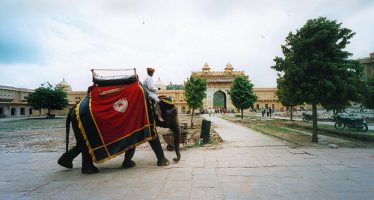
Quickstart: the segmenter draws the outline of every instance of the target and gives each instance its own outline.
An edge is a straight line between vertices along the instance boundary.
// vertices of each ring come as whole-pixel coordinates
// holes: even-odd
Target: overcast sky
[[[20,0],[0,0],[0,85],[29,88],[33,89],[45,82],[56,84],[64,78],[72,86],[73,90],[86,90],[91,83],[91,74],[89,70],[93,68],[136,68],[141,79],[145,79],[146,67],[156,67],[155,79],[160,78],[166,85],[170,82],[180,84],[188,78],[192,71],[199,71],[206,61],[214,71],[222,71],[227,63],[231,63],[235,70],[244,70],[256,87],[276,87],[276,73],[272,68],[274,56],[282,56],[280,45],[284,44],[288,32],[294,32],[305,24],[307,20],[323,16],[341,23],[342,27],[351,28],[356,34],[347,48],[352,54],[354,59],[368,57],[370,52],[374,52],[374,0],[263,0],[259,1],[243,0],[188,0],[184,1],[172,0],[167,1],[143,0],[130,1],[118,0],[86,1]]]

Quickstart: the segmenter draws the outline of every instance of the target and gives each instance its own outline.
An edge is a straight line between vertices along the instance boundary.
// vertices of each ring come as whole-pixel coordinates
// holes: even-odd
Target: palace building
[[[26,102],[26,98],[29,94],[33,92],[34,91],[29,89],[23,88],[19,88],[7,86],[0,86],[0,118],[11,117],[28,117],[33,115],[33,110],[28,106]]]
[[[236,110],[234,106],[232,105],[230,97],[228,93],[232,85],[233,80],[238,76],[249,77],[242,71],[236,71],[233,66],[229,63],[226,65],[223,71],[212,71],[209,65],[205,63],[201,71],[192,72],[191,76],[196,77],[205,78],[207,81],[207,96],[204,102],[204,108],[216,108],[228,110]],[[251,109],[256,110],[260,109],[264,107],[271,107],[276,110],[279,110],[282,106],[279,101],[275,94],[278,88],[255,88],[254,86],[253,91],[258,97],[258,100]]]
[[[203,66],[201,71],[196,71],[191,73],[191,76],[205,78],[207,79],[207,96],[204,100],[203,109],[214,108],[237,111],[231,102],[228,92],[231,88],[232,82],[236,76],[244,76],[249,77],[242,71],[235,71],[233,66],[229,64],[226,65],[223,71],[213,71],[206,62]],[[25,117],[46,115],[47,111],[43,109],[40,114],[39,110],[33,110],[27,104],[26,98],[30,93],[34,92],[34,90],[22,88],[18,88],[6,86],[0,86],[0,118],[7,117]],[[274,93],[278,90],[275,88],[253,88],[254,93],[258,96],[258,100],[251,109],[257,110],[266,107],[271,107],[278,111],[282,106]],[[160,90],[156,93],[159,95],[164,95],[173,99],[175,105],[180,113],[186,113],[190,110],[185,99],[185,94],[184,90],[167,90],[165,85],[161,81],[159,77],[155,84]],[[83,98],[87,93],[87,91],[73,91],[70,85],[64,79],[55,86],[61,88],[67,93],[67,98],[69,103],[68,107],[63,110],[53,110],[51,114],[60,115],[66,115],[69,109]]]
[[[203,66],[201,71],[192,72],[191,77],[205,78],[207,82],[207,96],[204,100],[203,108],[217,108],[230,110],[235,109],[231,102],[228,92],[229,91],[233,81],[237,76],[243,76],[247,77],[243,71],[235,71],[231,64],[227,64],[223,71],[212,71],[209,65],[206,62]]]
[[[364,65],[364,73],[366,77],[366,78],[370,78],[374,77],[374,52],[372,52],[369,57],[360,59],[358,61],[362,64]]]
[[[203,109],[214,108],[230,111],[232,110],[237,111],[237,109],[232,105],[230,97],[228,93],[231,87],[232,83],[236,76],[242,76],[249,77],[242,71],[235,71],[233,66],[230,64],[226,65],[223,71],[213,71],[206,62],[203,66],[201,71],[196,71],[191,73],[191,76],[194,77],[205,78],[207,81],[207,96],[204,100]],[[276,110],[282,109],[282,105],[275,94],[278,88],[253,88],[253,92],[258,96],[258,100],[255,103],[251,109],[256,111],[264,107],[271,107]],[[160,95],[164,95],[172,98],[179,112],[184,113],[190,110],[185,99],[184,90],[167,90],[161,85],[163,85],[159,79],[156,84],[157,87],[162,89],[156,93]]]
[[[26,97],[30,94],[34,92],[34,90],[23,88],[19,88],[7,86],[0,86],[0,118],[19,117],[27,117],[38,116],[43,115],[43,116],[47,114],[47,110],[44,109],[40,111],[38,110],[33,110],[27,103]],[[64,110],[53,110],[51,114],[60,115],[66,115],[71,107],[82,99],[87,93],[86,91],[73,91],[70,85],[63,79],[63,81],[57,84],[56,83],[56,87],[60,87],[67,93],[67,97],[69,104]]]

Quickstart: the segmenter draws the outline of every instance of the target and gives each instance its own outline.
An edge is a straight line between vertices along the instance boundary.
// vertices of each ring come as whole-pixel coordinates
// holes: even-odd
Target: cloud
[[[308,19],[323,16],[336,20],[357,33],[348,49],[357,57],[367,57],[374,46],[371,37],[373,20],[372,16],[374,3],[370,1],[336,0],[331,1],[315,0],[308,1],[307,7],[305,1],[296,0],[278,1],[271,0],[255,1],[236,0],[232,1],[170,1],[123,1],[119,0],[101,1],[55,1],[33,0],[25,1],[0,1],[0,23],[6,25],[0,27],[0,51],[4,52],[0,56],[0,84],[24,87],[35,87],[46,81],[58,83],[64,77],[75,90],[85,90],[91,83],[90,68],[136,68],[142,80],[146,75],[145,67],[152,66],[156,68],[155,77],[160,77],[164,83],[183,83],[190,75],[192,71],[200,70],[206,61],[213,69],[221,72],[229,61],[236,70],[244,70],[256,87],[276,87],[276,72],[270,68],[274,64],[273,57],[282,55],[280,45],[284,44],[287,34],[302,27]],[[9,76],[25,81],[13,81]]]

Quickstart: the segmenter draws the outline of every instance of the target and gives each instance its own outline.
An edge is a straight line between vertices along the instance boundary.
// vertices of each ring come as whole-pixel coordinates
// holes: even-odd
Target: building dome
[[[224,71],[229,73],[233,72],[233,68],[234,69],[232,65],[229,63],[228,63],[225,68]]]
[[[209,66],[207,63],[205,63],[202,69],[203,72],[205,73],[209,72],[211,68]]]
[[[163,83],[162,82],[158,76],[158,79],[156,83],[155,84],[156,87],[159,88],[161,89],[159,90],[166,90],[166,85]]]
[[[56,87],[59,88],[60,88],[66,92],[71,92],[72,90],[71,86],[69,86],[71,85],[67,83],[64,78],[63,79],[60,83],[56,84]]]

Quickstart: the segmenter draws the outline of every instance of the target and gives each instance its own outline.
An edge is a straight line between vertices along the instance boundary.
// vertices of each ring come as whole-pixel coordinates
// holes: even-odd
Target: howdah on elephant
[[[169,165],[169,161],[165,156],[159,138],[155,129],[157,126],[170,129],[173,133],[174,137],[174,144],[176,156],[173,160],[177,163],[181,158],[179,146],[180,138],[180,126],[177,109],[167,98],[159,103],[163,120],[161,123],[151,110],[152,105],[142,87],[140,82],[136,81],[131,84],[102,87],[91,88],[89,94],[77,104],[71,108],[67,116],[66,123],[66,151],[58,160],[58,164],[67,168],[73,168],[73,160],[82,152],[82,167],[81,172],[85,174],[90,174],[97,173],[98,169],[93,163],[100,163],[126,152],[122,164],[122,168],[130,168],[136,165],[132,159],[135,152],[136,146],[146,141],[148,141],[157,158],[157,166],[165,166]],[[113,134],[105,136],[103,132],[105,125],[109,129],[113,127],[113,121],[126,129],[130,126],[134,126],[131,131],[116,129],[110,130],[113,132],[129,132],[129,134],[118,138],[113,138]],[[76,139],[76,144],[72,149],[68,149],[70,126],[70,122]],[[108,109],[115,114],[119,116],[127,116],[126,121],[119,117],[115,117],[116,120],[109,121],[102,120],[113,114],[108,114]],[[107,104],[108,100],[116,95],[122,95],[122,97],[117,97],[110,106],[103,105],[103,101]],[[99,109],[105,110],[100,119],[100,113],[95,116],[94,112],[95,106]],[[136,95],[131,93],[138,93],[143,94],[138,98],[146,100],[133,99]],[[105,98],[95,102],[95,95]],[[142,121],[150,123],[139,123],[138,116],[143,116]],[[135,92],[131,91],[131,87],[135,88],[140,87]],[[146,107],[142,111],[140,107]],[[90,109],[84,110],[85,106]],[[85,119],[85,113],[88,113]],[[138,123],[140,128],[136,127]]]

